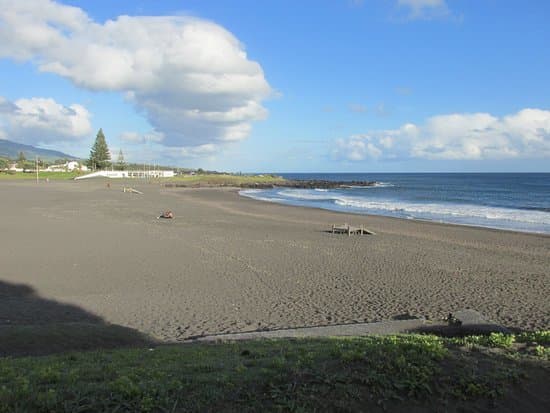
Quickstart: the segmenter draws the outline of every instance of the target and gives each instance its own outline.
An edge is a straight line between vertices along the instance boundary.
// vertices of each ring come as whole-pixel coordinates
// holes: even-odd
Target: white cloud
[[[450,13],[445,0],[397,0],[398,7],[408,11],[408,19],[428,19],[447,16]]]
[[[193,147],[176,147],[166,148],[162,151],[162,155],[167,158],[176,161],[179,159],[187,159],[202,158],[211,159],[219,150],[219,146],[209,143],[211,144],[206,144],[200,145]]]
[[[28,99],[19,99],[12,103],[0,96],[0,129],[5,138],[19,142],[47,144],[52,142],[71,141],[89,135],[91,131],[90,114],[86,108],[78,104],[73,104],[69,106],[65,106],[50,98],[41,98],[35,97]]]
[[[151,131],[147,133],[143,134],[138,133],[134,132],[127,132],[120,133],[119,139],[125,142],[133,144],[154,143],[158,143],[162,142],[164,138],[163,134],[157,131]]]
[[[27,0],[19,2],[0,0],[0,56],[34,62],[41,71],[55,73],[68,79],[78,86],[92,90],[120,91],[149,121],[154,129],[163,134],[162,144],[172,146],[196,146],[244,139],[249,135],[252,121],[264,119],[268,114],[261,101],[273,94],[260,65],[248,59],[243,46],[230,32],[215,23],[192,17],[175,16],[145,17],[122,16],[102,23],[95,22],[81,9],[64,5],[48,0]]]
[[[368,159],[405,159],[410,158],[452,160],[471,160],[529,158],[550,158],[550,110],[532,109],[528,108],[501,118],[485,113],[439,115],[429,118],[423,125],[407,124],[395,130],[374,131],[366,134],[354,135],[346,139],[337,139],[332,153],[335,158],[357,161]]]
[[[340,139],[336,141],[337,147],[335,154],[339,157],[344,157],[349,160],[354,161],[363,160],[367,158],[377,159],[381,156],[382,152],[372,141],[371,137],[367,135],[354,135],[347,139]]]

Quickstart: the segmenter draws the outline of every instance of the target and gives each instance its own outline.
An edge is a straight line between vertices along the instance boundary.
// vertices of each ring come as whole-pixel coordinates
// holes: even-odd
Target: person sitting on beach
[[[164,211],[157,219],[163,218],[164,219],[170,219],[174,218],[174,213],[173,215],[172,211],[168,210],[169,211]]]

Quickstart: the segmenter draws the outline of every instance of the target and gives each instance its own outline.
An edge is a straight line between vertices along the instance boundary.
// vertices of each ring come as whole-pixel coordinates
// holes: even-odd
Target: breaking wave
[[[438,202],[413,202],[396,199],[371,199],[348,189],[318,191],[305,189],[279,189],[272,190],[250,190],[240,191],[241,195],[272,202],[328,209],[337,211],[390,216],[401,218],[427,220],[442,222],[531,232],[550,233],[550,213],[544,211],[508,208],[469,204]]]

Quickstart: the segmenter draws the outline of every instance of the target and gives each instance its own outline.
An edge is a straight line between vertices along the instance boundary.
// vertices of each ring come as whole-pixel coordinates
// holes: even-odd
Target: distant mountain
[[[8,140],[0,139],[0,157],[9,158],[15,160],[22,151],[28,160],[33,160],[36,156],[43,161],[54,161],[58,159],[64,159],[77,160],[80,158],[58,151],[39,148],[29,145],[22,144],[14,142]]]

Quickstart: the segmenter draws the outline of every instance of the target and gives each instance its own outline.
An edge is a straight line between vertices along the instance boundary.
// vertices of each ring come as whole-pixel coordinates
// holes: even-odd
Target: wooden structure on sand
[[[130,187],[124,187],[123,190],[123,192],[128,192],[138,194],[143,194],[143,192],[142,192]]]
[[[339,233],[337,234],[347,233],[349,237],[352,234],[357,234],[362,235],[364,234],[375,235],[375,233],[369,230],[368,230],[361,225],[360,227],[356,227],[349,225],[346,223],[342,225],[332,225],[332,233]]]

